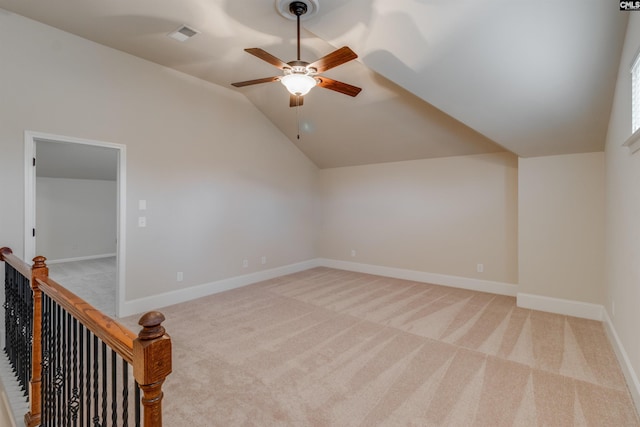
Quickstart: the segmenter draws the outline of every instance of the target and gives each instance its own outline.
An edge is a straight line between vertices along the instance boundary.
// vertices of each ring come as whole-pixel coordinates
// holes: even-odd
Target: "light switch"
[[[139,210],[146,210],[147,204],[146,205],[146,200],[139,200]]]

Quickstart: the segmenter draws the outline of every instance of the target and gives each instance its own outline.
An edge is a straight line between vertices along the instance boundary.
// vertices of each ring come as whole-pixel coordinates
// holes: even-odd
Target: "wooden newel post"
[[[139,333],[133,344],[133,364],[134,376],[143,392],[142,401],[144,409],[144,427],[162,427],[162,408],[161,404],[163,396],[162,385],[165,379],[172,372],[171,339],[161,324],[165,319],[163,314],[155,310],[144,315],[140,318],[139,323],[143,328]]]
[[[46,265],[46,258],[42,256],[38,256],[33,259],[31,285],[33,296],[33,308],[31,370],[31,378],[29,388],[29,399],[30,411],[25,416],[25,426],[30,427],[40,426],[41,418],[41,404],[42,360],[41,335],[42,321],[42,293],[36,279],[44,279],[48,277],[48,268]]]

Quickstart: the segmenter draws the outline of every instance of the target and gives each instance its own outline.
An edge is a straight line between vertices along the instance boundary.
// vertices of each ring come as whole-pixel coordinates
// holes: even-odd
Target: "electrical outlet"
[[[261,264],[264,265],[267,263],[267,258],[266,256],[262,256],[261,259]]]
[[[183,273],[184,272],[177,272],[177,280],[178,282],[182,282],[184,278]]]
[[[138,217],[138,226],[142,228],[142,227],[146,227],[146,217],[142,216],[140,217]]]
[[[351,257],[356,257],[357,252],[355,251],[357,250],[353,249],[351,251]]]
[[[482,263],[478,263],[477,266],[477,271],[478,273],[482,273],[484,270],[484,265]]]
[[[248,268],[249,264],[249,261],[246,259],[244,259],[242,264],[243,268]]]

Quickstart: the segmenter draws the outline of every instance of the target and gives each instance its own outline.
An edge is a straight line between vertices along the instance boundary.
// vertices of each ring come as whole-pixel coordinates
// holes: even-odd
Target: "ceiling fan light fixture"
[[[284,12],[284,5],[288,3],[288,14],[294,17],[297,22],[297,60],[285,62],[260,48],[247,48],[245,51],[283,71],[283,77],[276,76],[232,83],[233,87],[242,87],[256,84],[280,81],[290,94],[290,107],[300,107],[303,103],[303,98],[313,87],[317,86],[354,97],[360,92],[361,88],[318,75],[328,70],[357,58],[356,54],[346,45],[311,63],[301,60],[300,38],[301,28],[300,22],[302,16],[308,16],[311,5],[313,11],[317,11],[317,0],[302,0],[298,1],[282,0],[276,0],[279,11]]]
[[[303,96],[307,94],[311,89],[317,85],[317,81],[312,76],[305,74],[292,73],[284,76],[280,80],[282,84],[286,87],[290,94],[297,96]]]

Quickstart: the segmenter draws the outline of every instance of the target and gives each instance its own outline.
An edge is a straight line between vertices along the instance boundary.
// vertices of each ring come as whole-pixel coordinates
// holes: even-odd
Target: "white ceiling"
[[[617,3],[601,0],[319,0],[319,13],[303,22],[302,59],[310,62],[346,44],[353,49],[360,58],[326,72],[326,76],[364,88],[356,98],[315,87],[298,111],[288,106],[288,93],[278,82],[233,89],[231,82],[279,75],[281,71],[242,50],[258,46],[286,62],[295,59],[295,23],[277,14],[274,0],[188,0],[174,1],[142,0],[0,0],[0,7],[97,42],[241,92],[321,168],[414,159],[484,153],[508,150],[523,157],[597,151],[603,149],[628,13],[619,12]],[[165,36],[185,23],[201,33],[182,44]],[[296,139],[298,120],[300,124],[300,140]]]

